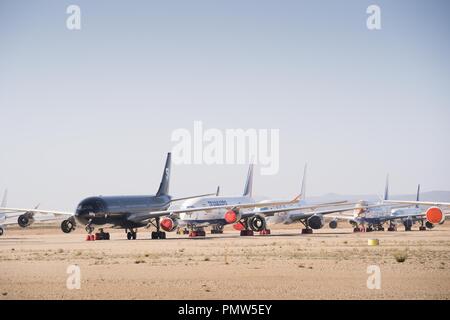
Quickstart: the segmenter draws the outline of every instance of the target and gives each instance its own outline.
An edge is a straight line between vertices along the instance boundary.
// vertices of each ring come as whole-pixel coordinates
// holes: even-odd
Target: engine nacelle
[[[23,228],[25,228],[29,226],[34,223],[34,221],[33,214],[28,212],[23,214],[18,217],[18,225]]]
[[[175,230],[178,225],[178,224],[177,220],[173,220],[172,218],[166,217],[160,221],[160,225],[163,230],[169,232],[171,232]]]
[[[430,207],[426,212],[426,220],[432,224],[443,224],[445,220],[445,216],[442,211],[439,207]]]
[[[426,221],[425,224],[426,228],[430,229],[434,228],[434,225],[428,221]]]
[[[248,219],[248,225],[252,231],[259,232],[266,229],[266,221],[264,217],[257,215]]]
[[[329,224],[329,228],[332,229],[336,229],[338,225],[338,224],[337,220],[334,219],[330,221]]]
[[[240,210],[234,209],[227,211],[224,216],[224,219],[227,224],[233,224],[240,220],[241,219],[241,215],[239,211]]]
[[[308,218],[307,222],[310,228],[311,227],[313,229],[321,229],[324,225],[324,220],[323,215],[319,214],[314,214],[314,215],[309,218]]]
[[[61,223],[61,230],[65,233],[69,233],[75,230],[75,226],[76,226],[75,222],[73,218],[68,218],[70,219],[63,220]]]

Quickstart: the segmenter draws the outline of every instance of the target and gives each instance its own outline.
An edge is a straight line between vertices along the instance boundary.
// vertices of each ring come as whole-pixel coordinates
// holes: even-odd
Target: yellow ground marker
[[[379,240],[377,239],[368,239],[368,245],[371,246],[378,246],[379,244]]]

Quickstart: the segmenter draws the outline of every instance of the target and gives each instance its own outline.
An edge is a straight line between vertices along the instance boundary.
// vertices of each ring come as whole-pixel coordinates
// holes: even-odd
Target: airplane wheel
[[[159,235],[159,239],[166,239],[166,233],[164,232],[160,232]]]
[[[133,236],[131,232],[128,232],[127,234],[127,238],[128,240],[132,240]]]
[[[2,228],[0,228],[0,235],[1,237],[4,233],[4,229]]]
[[[405,231],[411,231],[411,227],[405,227]]]
[[[132,239],[135,240],[136,240],[137,236],[137,233],[136,232],[132,232]]]
[[[426,231],[426,227],[424,226],[420,226],[419,229],[419,231]]]
[[[110,234],[109,233],[105,233],[104,239],[106,240],[110,240]]]

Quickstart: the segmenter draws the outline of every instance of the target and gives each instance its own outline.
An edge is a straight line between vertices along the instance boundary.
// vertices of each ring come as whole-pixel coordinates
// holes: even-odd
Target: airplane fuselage
[[[137,228],[147,225],[146,221],[133,222],[130,217],[137,218],[141,215],[147,214],[152,211],[166,210],[170,205],[171,197],[166,195],[161,196],[107,196],[89,197],[80,202],[75,213],[75,217],[78,222],[84,225],[90,224],[99,226],[108,225],[121,228]]]
[[[219,209],[215,209],[208,211],[200,211],[180,213],[178,221],[180,226],[200,226],[217,225],[224,225],[229,223],[225,219],[225,214],[228,210],[224,208]],[[250,197],[242,196],[236,197],[215,196],[217,197],[207,197],[187,200],[181,205],[180,209],[191,209],[200,207],[204,207],[223,206],[221,205],[229,206],[240,205],[250,203],[254,203],[254,200]]]

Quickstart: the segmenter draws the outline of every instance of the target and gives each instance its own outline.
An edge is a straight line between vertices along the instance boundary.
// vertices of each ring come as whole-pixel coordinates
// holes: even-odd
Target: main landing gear
[[[223,234],[223,230],[224,226],[222,225],[214,225],[211,230],[211,234]]]
[[[305,228],[301,229],[301,234],[313,234],[313,229],[309,226],[308,221],[309,220],[301,220],[300,222],[302,223]]]
[[[395,224],[391,223],[390,223],[388,228],[387,231],[389,232],[393,232],[397,231],[397,226]]]
[[[130,240],[136,240],[137,238],[137,229],[133,230],[134,229],[125,229],[125,231],[127,235],[127,239]]]
[[[206,233],[203,228],[195,228],[197,229],[193,229],[189,232],[189,236],[190,238],[205,237],[206,235]]]
[[[256,215],[246,219],[244,219],[239,222],[243,227],[243,228],[240,232],[240,236],[253,236],[255,232],[259,232],[261,236],[262,235],[268,235],[270,234],[270,230],[265,228],[267,227],[266,222],[264,217],[257,215]]]
[[[160,219],[158,216],[157,218],[150,220],[150,224],[154,226],[156,229],[156,231],[152,232],[151,235],[151,239],[155,240],[156,239],[166,239],[166,234],[165,232],[160,230]]]
[[[103,228],[100,228],[98,233],[95,234],[95,240],[110,240],[110,234],[106,232],[104,232]]]
[[[422,220],[420,220],[421,226],[420,224],[419,231],[426,231],[427,229],[425,225],[424,226],[424,221]]]

